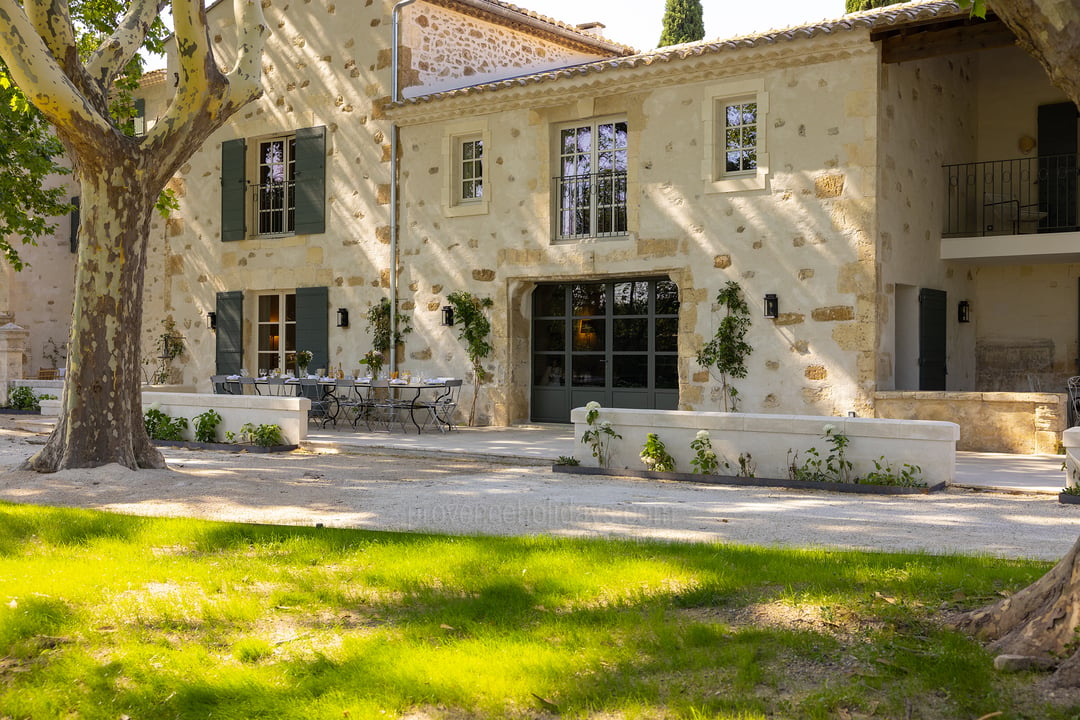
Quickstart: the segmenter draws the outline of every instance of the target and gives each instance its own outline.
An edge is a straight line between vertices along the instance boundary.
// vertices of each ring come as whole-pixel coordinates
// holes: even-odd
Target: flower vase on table
[[[374,379],[379,379],[381,370],[383,366],[384,360],[382,353],[378,351],[373,350],[366,353],[360,360],[360,364],[366,366],[369,374]]]
[[[299,377],[306,377],[309,364],[310,364],[313,358],[313,351],[299,350],[296,353],[296,359]]]

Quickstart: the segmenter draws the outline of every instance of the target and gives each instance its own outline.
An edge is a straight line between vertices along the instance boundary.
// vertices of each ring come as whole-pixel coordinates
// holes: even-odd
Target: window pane
[[[296,320],[296,294],[286,294],[285,299],[285,318],[286,322],[294,323]]]
[[[533,293],[534,303],[534,312],[536,316],[563,316],[565,312],[565,294],[567,285],[545,285],[536,288]]]
[[[613,321],[613,351],[640,351],[644,352],[648,350],[648,320],[644,318],[618,318]]]
[[[573,355],[572,360],[572,386],[577,387],[601,387],[605,385],[605,373],[606,363],[604,357],[599,355]]]
[[[739,105],[728,105],[725,110],[726,118],[726,125],[730,127],[733,126],[738,126],[740,123],[741,113]]]
[[[619,315],[645,315],[648,311],[648,289],[649,283],[645,281],[633,281],[629,282],[614,283],[614,314]]]
[[[264,295],[259,297],[258,302],[259,309],[258,314],[258,320],[260,323],[267,322],[278,322],[279,318],[279,297],[276,295]]]
[[[289,352],[295,352],[296,348],[296,326],[294,323],[286,324],[285,331],[285,350]]]
[[[620,388],[648,388],[648,357],[641,355],[615,355],[612,360],[613,364],[613,387]]]
[[[606,287],[601,284],[577,284],[572,286],[573,315],[580,316],[604,315],[606,311]]]
[[[563,355],[546,355],[538,354],[533,357],[533,381],[535,385],[552,386],[560,386],[565,385],[566,379],[563,364]]]
[[[676,284],[669,280],[656,281],[656,304],[655,311],[657,315],[677,315],[679,310],[678,288]]]
[[[657,318],[654,325],[655,337],[655,350],[659,352],[676,352],[678,349],[678,322],[677,318]]]
[[[740,170],[740,152],[728,152],[726,155],[726,170],[729,172],[736,172]]]
[[[263,352],[278,351],[280,348],[280,327],[276,324],[272,324],[260,325],[258,331],[258,351]]]
[[[740,133],[739,129],[727,129],[725,132],[725,146],[727,150],[734,150],[740,148]]]
[[[742,153],[741,156],[742,169],[747,170],[753,170],[757,168],[756,157],[756,150],[747,150]]]
[[[556,320],[537,320],[534,324],[535,329],[534,350],[539,351],[558,351],[565,350],[565,320],[558,319]]]
[[[655,376],[654,389],[678,389],[678,381],[677,356],[671,355],[655,356]]]
[[[741,106],[742,116],[742,124],[756,124],[757,120],[757,107],[756,103],[748,103]]]
[[[605,347],[605,321],[601,318],[596,319],[577,319],[573,321],[573,351],[603,351]]]

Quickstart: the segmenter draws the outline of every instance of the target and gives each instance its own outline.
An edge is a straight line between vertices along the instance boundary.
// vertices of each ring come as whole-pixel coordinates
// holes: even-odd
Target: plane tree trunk
[[[81,164],[78,171],[81,203],[78,257],[75,280],[76,291],[65,385],[57,426],[45,447],[27,463],[31,468],[43,471],[118,463],[130,468],[163,468],[163,457],[149,442],[142,419],[140,361],[143,281],[150,221],[157,194],[144,183],[131,183],[129,179],[145,176],[119,148],[105,154],[114,164],[111,170]]]
[[[27,462],[28,467],[44,472],[117,463],[133,469],[163,467],[163,458],[149,442],[142,419],[140,361],[143,286],[151,215],[161,190],[176,170],[234,113],[261,93],[261,60],[266,31],[261,0],[232,0],[236,30],[235,63],[226,74],[215,59],[203,0],[171,0],[177,59],[174,96],[144,137],[128,137],[109,116],[109,100],[114,81],[142,45],[148,28],[166,4],[164,0],[126,0],[127,12],[95,51],[83,60],[66,0],[0,0],[0,53],[16,83],[54,127],[73,164],[80,188],[79,244],[68,368],[58,424],[44,448]]]

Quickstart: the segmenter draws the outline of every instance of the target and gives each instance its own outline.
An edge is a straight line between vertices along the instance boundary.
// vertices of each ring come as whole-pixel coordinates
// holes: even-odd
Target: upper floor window
[[[761,79],[743,79],[719,83],[706,89],[703,105],[702,119],[705,148],[702,166],[706,192],[717,193],[766,189],[769,175],[769,156],[766,150],[766,119],[769,108],[769,96]]]
[[[449,168],[442,192],[443,210],[446,216],[454,217],[483,214],[487,212],[491,194],[491,182],[487,157],[491,147],[489,134],[485,121],[472,119],[449,124],[446,128],[443,140],[443,166]]]
[[[726,104],[724,112],[724,138],[725,174],[757,171],[757,102],[750,101]]]
[[[458,147],[459,155],[458,161],[459,177],[457,181],[459,202],[473,202],[482,200],[484,195],[484,165],[483,140],[479,138],[470,138],[461,141]]]
[[[257,166],[258,183],[253,187],[257,231],[258,235],[280,234],[294,231],[295,223],[295,201],[294,186],[295,164],[295,136],[262,141],[258,143]]]
[[[560,240],[593,237],[623,236],[627,234],[628,123],[623,120],[574,124],[559,130],[558,164],[559,174],[555,179],[555,237]]]
[[[222,241],[290,234],[311,234],[325,232],[325,166],[326,148],[325,127],[299,129],[293,134],[246,141],[242,139],[222,142]]]

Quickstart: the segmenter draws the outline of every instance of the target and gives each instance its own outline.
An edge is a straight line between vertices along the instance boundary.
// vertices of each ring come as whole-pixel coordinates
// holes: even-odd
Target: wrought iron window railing
[[[627,172],[603,172],[599,173],[553,177],[555,204],[555,238],[561,240],[577,239],[591,237],[608,237],[625,235],[627,231]]]
[[[267,182],[249,185],[253,235],[272,235],[293,232],[295,228],[296,181],[290,180],[278,182]]]
[[[1074,231],[1078,229],[1078,155],[1067,154],[995,161],[944,165],[947,195],[944,236],[958,236],[1021,234]]]

